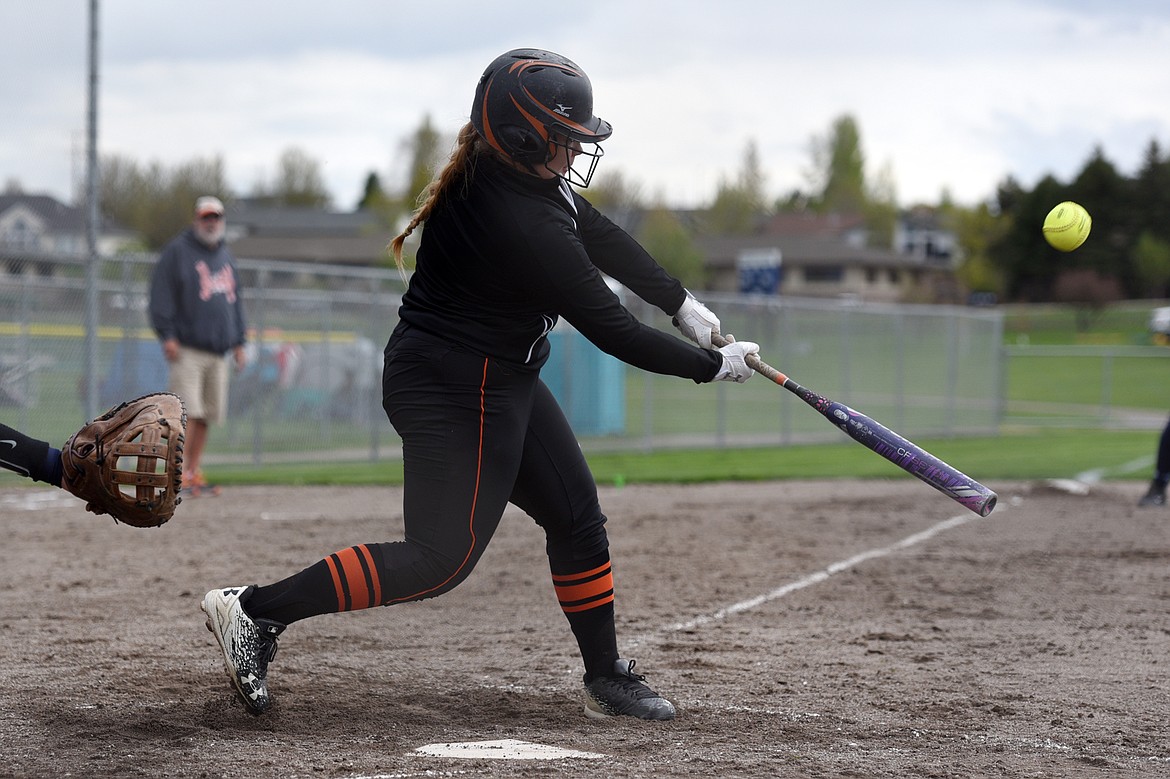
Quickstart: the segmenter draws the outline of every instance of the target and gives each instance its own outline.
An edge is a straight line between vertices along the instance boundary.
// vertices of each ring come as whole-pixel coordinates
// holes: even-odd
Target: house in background
[[[870,248],[868,232],[861,217],[784,213],[775,215],[749,236],[697,236],[696,244],[705,256],[708,289],[720,291],[815,297],[840,297],[877,302],[910,302],[955,303],[961,299],[954,271],[958,253],[954,236],[926,218],[926,214],[909,213],[900,216],[894,236],[895,250]]]
[[[46,275],[52,266],[34,260],[37,255],[70,256],[82,257],[88,252],[86,214],[84,208],[67,205],[48,195],[33,195],[16,192],[0,193],[0,257],[4,258],[0,266],[0,272],[15,274],[28,271]],[[135,237],[131,232],[112,225],[100,225],[96,249],[99,255],[109,256]]]
[[[895,225],[893,245],[899,253],[917,258],[927,264],[952,265],[959,256],[960,252],[956,235],[941,224],[937,210],[926,206],[919,206],[903,212]]]
[[[239,258],[274,260],[290,262],[340,265],[355,267],[374,267],[388,263],[387,245],[396,233],[370,211],[332,212],[314,208],[262,205],[241,198],[229,204],[227,216],[227,239],[234,255]]]
[[[962,298],[954,272],[960,258],[955,236],[941,227],[934,209],[918,208],[901,213],[894,229],[891,250],[871,248],[865,221],[859,216],[782,213],[771,216],[751,234],[731,236],[703,235],[697,213],[676,213],[704,257],[706,290],[815,297],[841,297],[878,302],[958,303]],[[387,245],[396,232],[378,214],[369,211],[339,212],[271,205],[240,198],[229,204],[226,236],[236,258],[301,264],[305,266],[392,267]],[[37,261],[37,255],[83,257],[87,247],[84,209],[63,204],[48,195],[0,194],[0,273],[51,273],[51,264]],[[134,237],[126,231],[104,227],[99,238],[99,253],[109,255]],[[637,210],[615,215],[615,221],[634,235],[646,213]],[[287,282],[311,283],[315,274],[303,267],[298,270],[273,270],[278,274],[304,276]]]

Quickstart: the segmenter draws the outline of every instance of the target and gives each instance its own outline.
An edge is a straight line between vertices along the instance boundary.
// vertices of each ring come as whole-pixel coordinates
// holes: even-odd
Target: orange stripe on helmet
[[[534,67],[547,67],[554,68],[581,78],[587,78],[584,73],[559,63],[543,60],[524,60],[514,63],[509,67],[509,71],[525,70]],[[549,109],[550,115],[555,117],[566,127],[590,136],[596,135],[585,126],[571,120],[567,117]],[[544,105],[522,84],[518,84],[524,92],[536,105]],[[532,121],[537,122],[543,129],[543,124],[527,113],[517,104],[516,107]],[[514,105],[516,99],[512,98]]]
[[[489,145],[502,153],[506,153],[497,139],[489,121],[488,108],[489,103],[488,97],[494,80],[490,80],[485,88],[481,111],[481,125],[483,126],[484,136]]]
[[[508,95],[509,99],[517,110],[524,116],[537,131],[542,140],[549,141],[549,134],[544,122],[526,111],[516,100],[514,96]]]

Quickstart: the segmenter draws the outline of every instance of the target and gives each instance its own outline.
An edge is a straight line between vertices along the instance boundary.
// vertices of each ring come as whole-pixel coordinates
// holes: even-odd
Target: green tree
[[[1093,219],[1093,227],[1088,240],[1079,248],[1064,257],[1066,267],[1094,269],[1102,276],[1118,279],[1125,294],[1136,294],[1139,285],[1132,260],[1132,249],[1141,230],[1140,219],[1134,204],[1134,183],[1121,175],[1098,146],[1060,199],[1074,200],[1086,208]],[[1060,201],[1054,200],[1048,207],[1054,206]]]
[[[971,208],[965,208],[953,205],[949,206],[950,225],[954,231],[962,259],[956,271],[958,279],[965,289],[972,292],[992,292],[1001,297],[1005,294],[1002,273],[992,261],[990,248],[1000,237],[1007,222],[996,214],[989,203],[985,202]]]
[[[897,223],[899,212],[892,168],[887,164],[882,168],[869,186],[862,201],[861,212],[864,216],[868,235],[868,242],[871,247],[886,249],[892,248],[895,227]]]
[[[689,232],[664,205],[659,204],[646,213],[639,234],[639,243],[670,273],[677,278],[686,286],[698,289],[705,288],[706,284],[703,255],[695,245]]]
[[[767,203],[764,191],[765,178],[760,161],[757,147],[754,141],[749,141],[745,149],[741,168],[733,182],[721,181],[712,205],[707,209],[706,220],[708,229],[717,234],[746,234],[754,231],[767,211]]]
[[[1133,259],[1138,282],[1138,296],[1144,298],[1165,298],[1170,290],[1170,243],[1157,237],[1151,228],[1142,232],[1133,251]]]
[[[368,213],[375,217],[378,231],[390,232],[400,227],[399,222],[404,213],[404,206],[401,200],[386,192],[383,188],[377,172],[370,172],[367,176],[363,189],[363,193],[357,205],[357,211]],[[393,264],[392,258],[387,257],[383,259],[389,264]]]
[[[104,155],[100,161],[99,194],[102,215],[138,233],[146,249],[158,249],[191,222],[194,203],[199,196],[211,194],[230,202],[231,192],[227,184],[224,164],[221,157],[195,158],[169,168],[158,162],[143,165],[128,157],[119,155]]]
[[[388,198],[381,184],[380,178],[376,172],[371,171],[367,176],[363,188],[362,195],[358,201],[356,210],[360,211],[376,209],[382,205]]]
[[[999,186],[1000,212],[1006,218],[1003,232],[989,245],[989,254],[994,264],[1001,273],[1004,283],[1004,293],[1009,300],[1025,302],[1051,301],[1053,283],[1060,272],[1068,267],[1067,256],[1049,246],[1043,238],[1042,227],[1045,216],[1053,206],[1065,198],[1066,188],[1050,175],[1040,180],[1034,190],[1027,192],[1010,179]]]
[[[441,134],[434,128],[429,115],[425,115],[419,127],[405,143],[406,153],[410,159],[410,163],[405,192],[401,200],[408,210],[413,210],[422,194],[443,162],[441,151]]]
[[[812,168],[810,175],[814,209],[822,213],[863,214],[867,201],[864,169],[865,160],[862,148],[859,128],[855,119],[849,115],[843,115],[834,121],[827,135],[814,138],[811,143]]]
[[[641,185],[627,179],[622,171],[615,169],[604,171],[598,174],[585,193],[586,197],[595,208],[609,215],[633,212],[641,209],[643,201]]]
[[[1134,184],[1134,211],[1140,221],[1141,230],[1151,232],[1153,236],[1163,241],[1170,241],[1170,179],[1170,152],[1163,157],[1158,141],[1154,138],[1147,147]]]
[[[258,200],[278,205],[313,208],[327,208],[331,199],[323,179],[320,162],[310,156],[300,148],[291,147],[282,152],[277,162],[277,172],[269,184],[259,184],[254,190],[254,197]]]

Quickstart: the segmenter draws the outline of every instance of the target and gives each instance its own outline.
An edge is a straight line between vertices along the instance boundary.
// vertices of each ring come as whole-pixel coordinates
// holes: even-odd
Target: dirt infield
[[[232,488],[219,497],[188,500],[162,529],[138,530],[89,515],[67,494],[41,487],[0,489],[0,532],[5,538],[0,613],[0,775],[25,777],[497,777],[599,776],[632,777],[971,777],[1167,776],[1170,772],[1170,510],[1135,509],[1142,484],[1108,484],[1080,497],[1026,484],[999,485],[1000,509],[982,520],[914,480],[605,488],[602,497],[608,515],[618,593],[619,637],[654,686],[677,702],[681,716],[671,723],[586,719],[582,714],[579,659],[549,583],[539,529],[513,509],[474,575],[452,594],[426,603],[316,618],[289,627],[270,672],[274,711],[253,719],[233,698],[198,603],[212,587],[272,581],[353,543],[394,539],[402,532],[398,489]],[[539,760],[440,757],[417,751],[427,745],[507,739],[587,752],[600,757]]]

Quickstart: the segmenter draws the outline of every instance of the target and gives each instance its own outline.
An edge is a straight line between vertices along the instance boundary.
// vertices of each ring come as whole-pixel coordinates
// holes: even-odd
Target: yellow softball
[[[1055,206],[1047,215],[1043,224],[1043,234],[1049,244],[1062,252],[1071,252],[1083,244],[1089,235],[1092,221],[1087,211],[1080,204],[1070,201],[1064,201]]]

